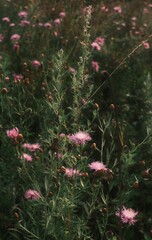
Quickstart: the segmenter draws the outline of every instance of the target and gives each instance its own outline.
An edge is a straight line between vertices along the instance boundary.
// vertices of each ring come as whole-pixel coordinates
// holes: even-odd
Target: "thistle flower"
[[[24,153],[23,154],[21,157],[23,159],[24,159],[29,162],[30,161],[34,160],[33,159],[31,155]]]
[[[24,197],[28,200],[36,200],[40,199],[41,196],[39,192],[35,190],[30,189],[26,191],[24,195]]]
[[[10,130],[7,130],[6,132],[8,137],[14,139],[16,139],[18,137],[19,133],[19,129],[16,127]]]
[[[68,177],[73,177],[77,175],[81,175],[78,170],[70,168],[66,168],[64,169],[65,171],[65,175]]]
[[[119,209],[117,210],[116,215],[117,216],[120,218],[123,223],[128,223],[130,225],[134,225],[134,223],[138,220],[135,220],[135,218],[138,213],[139,212],[135,212],[132,208],[127,209],[124,205],[121,210]]]
[[[35,150],[40,150],[40,144],[37,143],[33,144],[28,143],[24,143],[22,146],[22,147],[27,149],[32,152],[37,151]]]
[[[108,170],[106,166],[101,162],[97,161],[96,161],[92,162],[92,163],[88,165],[91,170],[99,171],[103,171],[106,172]]]
[[[68,136],[69,140],[75,144],[80,145],[84,145],[86,142],[91,140],[91,138],[89,134],[86,132],[80,131],[76,133]]]
[[[17,41],[22,37],[18,34],[13,34],[10,39],[11,39],[12,42],[15,42]]]

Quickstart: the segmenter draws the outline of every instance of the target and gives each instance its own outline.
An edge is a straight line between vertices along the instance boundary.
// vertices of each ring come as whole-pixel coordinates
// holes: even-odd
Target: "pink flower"
[[[33,160],[32,156],[28,155],[30,154],[22,153],[24,154],[20,157],[26,160],[27,161],[32,161]]]
[[[11,39],[12,42],[15,42],[17,41],[22,37],[18,34],[13,34],[10,39]]]
[[[40,199],[41,196],[39,192],[35,190],[30,189],[26,191],[24,195],[24,197],[28,200],[36,200]]]
[[[115,9],[113,10],[119,13],[122,13],[122,9],[121,6],[116,6],[112,9]]]
[[[26,20],[21,20],[19,24],[21,26],[29,26],[30,25],[30,21]]]
[[[91,64],[93,69],[97,72],[99,71],[99,63],[96,61],[92,61]]]
[[[20,83],[23,78],[23,75],[19,74],[13,74],[14,82],[15,83]]]
[[[97,49],[95,50],[99,51],[101,50],[101,46],[96,42],[92,42],[91,44],[92,48]]]
[[[61,20],[62,19],[58,18],[54,20],[55,25],[60,25],[61,24]]]
[[[16,127],[10,130],[7,130],[6,132],[8,137],[14,139],[18,137],[19,133],[19,129]]]
[[[59,15],[62,19],[63,18],[66,16],[66,13],[64,12],[60,12]]]
[[[21,18],[26,18],[28,14],[26,11],[22,11],[18,13],[18,16]]]
[[[45,24],[44,22],[44,27],[50,29],[52,28],[52,24],[48,22],[46,22]],[[40,26],[40,25],[39,24],[39,26]]]
[[[117,210],[116,215],[116,216],[120,217],[121,221],[124,223],[128,223],[129,225],[133,225],[137,220],[134,219],[138,213],[139,212],[135,212],[132,208],[127,209],[123,206],[121,210],[119,209]]]
[[[95,40],[96,44],[97,43],[101,46],[103,46],[105,42],[105,38],[97,37]]]
[[[91,140],[91,139],[90,135],[86,132],[84,132],[80,131],[76,133],[68,136],[69,140],[75,144],[82,145],[84,145],[86,142]]]
[[[68,177],[73,177],[77,175],[80,175],[79,171],[75,169],[69,168],[65,168],[65,175]]]
[[[7,17],[3,17],[5,18],[2,18],[2,21],[9,23],[10,21],[11,20]]]
[[[14,27],[15,25],[15,23],[10,23],[9,25],[10,27]]]
[[[36,143],[34,144],[26,143],[25,143],[21,146],[26,149],[27,149],[32,152],[37,151],[35,150],[40,150],[40,144]]]
[[[33,60],[32,62],[32,66],[37,69],[41,66],[41,62],[37,60]]]
[[[143,45],[145,49],[149,49],[150,47],[149,43],[147,42],[143,42]]]
[[[92,163],[88,165],[91,170],[99,171],[103,171],[106,172],[108,170],[106,166],[101,162],[97,161],[96,161],[92,162]]]

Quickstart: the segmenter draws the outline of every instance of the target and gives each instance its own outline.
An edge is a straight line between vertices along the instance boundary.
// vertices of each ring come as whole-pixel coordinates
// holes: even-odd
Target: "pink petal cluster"
[[[23,78],[23,75],[21,74],[13,74],[14,82],[15,83],[20,83]]]
[[[8,137],[14,139],[18,137],[19,133],[19,129],[16,127],[10,130],[7,130],[6,132]]]
[[[17,41],[22,37],[18,34],[13,34],[10,39],[11,39],[12,42],[15,42]]]
[[[149,43],[147,42],[143,42],[143,45],[145,49],[149,49],[150,47]]]
[[[65,175],[68,177],[73,177],[77,175],[81,175],[78,170],[70,168],[65,168]]]
[[[3,17],[5,18],[2,18],[2,21],[9,23],[10,21],[11,20],[7,17]]]
[[[75,144],[82,145],[84,145],[86,142],[91,140],[91,138],[89,134],[86,132],[80,131],[76,133],[71,135],[68,135],[69,140]]]
[[[122,13],[122,9],[121,6],[116,6],[113,8],[114,10],[115,11],[118,13]]]
[[[45,25],[41,24],[46,28],[51,29],[52,28],[52,24],[48,22],[47,22],[45,23],[43,24]],[[40,27],[40,22],[39,25]]]
[[[91,63],[92,67],[94,70],[94,71],[98,72],[99,70],[99,63],[96,61],[92,61]]]
[[[36,200],[40,199],[41,196],[39,192],[35,190],[30,189],[26,191],[24,195],[24,197],[28,200]]]
[[[31,155],[24,153],[22,153],[24,154],[20,157],[27,161],[32,161],[33,159]]]
[[[37,151],[35,150],[40,150],[40,144],[36,143],[34,144],[26,143],[25,143],[21,146],[26,149],[27,149],[32,152]]]
[[[32,62],[32,66],[37,69],[41,66],[41,62],[37,60],[33,60]]]
[[[18,16],[21,18],[27,18],[28,13],[26,11],[22,11],[18,13]]]
[[[117,210],[116,215],[116,216],[120,217],[121,221],[124,223],[129,223],[127,224],[132,225],[138,220],[135,220],[136,214],[137,216],[138,212],[136,212],[131,208],[127,209],[124,205],[121,210],[119,209]]]
[[[62,19],[58,18],[54,20],[54,24],[57,26],[61,24],[61,20]]]
[[[60,12],[59,15],[62,19],[63,18],[66,16],[66,13],[64,12]]]
[[[100,51],[101,50],[101,46],[103,46],[105,42],[105,39],[100,37],[97,37],[91,44],[92,48],[97,49],[95,50]]]
[[[101,162],[97,161],[96,161],[92,162],[92,163],[88,165],[91,170],[99,171],[103,171],[106,172],[108,170],[106,166]]]

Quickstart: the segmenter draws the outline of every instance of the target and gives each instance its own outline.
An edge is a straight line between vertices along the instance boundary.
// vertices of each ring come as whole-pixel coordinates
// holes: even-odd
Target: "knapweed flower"
[[[16,139],[18,137],[19,133],[19,129],[16,127],[10,130],[7,130],[6,132],[8,137],[14,139]]]
[[[23,75],[21,74],[13,74],[14,82],[15,83],[20,83],[23,78]]]
[[[41,195],[38,191],[30,189],[26,191],[24,195],[24,197],[28,200],[36,200],[40,199]]]
[[[118,13],[122,13],[122,9],[121,6],[116,6],[113,8],[114,10],[115,11]]]
[[[95,40],[96,44],[97,43],[101,46],[103,46],[105,42],[105,38],[97,37]]]
[[[54,20],[54,24],[57,26],[61,24],[61,20],[62,19],[58,18]]]
[[[46,22],[46,24],[45,22],[43,26],[48,29],[52,29],[52,24],[48,22]],[[39,26],[40,26],[40,25],[39,24]]]
[[[119,209],[117,210],[116,215],[116,216],[120,217],[120,218],[123,223],[129,223],[127,224],[132,225],[138,220],[135,220],[135,218],[138,213],[139,212],[135,212],[132,208],[127,209],[124,205],[121,210]]]
[[[92,61],[91,63],[92,67],[94,70],[94,71],[98,72],[99,70],[99,63],[96,61]]]
[[[108,170],[106,166],[101,162],[97,161],[96,161],[92,162],[92,163],[88,165],[91,170],[100,171],[106,172]]]
[[[32,66],[37,69],[41,66],[41,62],[37,60],[33,60],[32,62]]]
[[[92,42],[91,44],[92,48],[97,49],[95,50],[99,51],[101,50],[101,46],[96,42]]]
[[[37,151],[35,150],[40,150],[40,144],[36,143],[34,144],[26,143],[25,143],[21,146],[26,149],[27,149],[32,152]]]
[[[64,169],[65,171],[65,175],[68,177],[73,177],[77,175],[81,175],[78,170],[70,168],[66,168]]]
[[[66,13],[62,11],[62,12],[59,13],[59,15],[62,19],[63,18],[66,16]]]
[[[11,39],[12,42],[16,42],[16,41],[20,40],[21,36],[18,34],[13,34],[10,39]]]
[[[68,139],[75,144],[82,145],[84,145],[86,142],[91,140],[91,138],[89,134],[86,132],[80,131],[76,133],[71,135],[68,135]]]
[[[9,23],[10,21],[11,20],[7,17],[3,17],[5,18],[2,18],[2,21]]]
[[[24,153],[23,154],[21,157],[23,159],[27,161],[32,161],[33,159],[31,155]]]
[[[18,13],[18,16],[21,18],[27,18],[28,13],[26,11],[22,11]]]
[[[145,49],[149,49],[150,47],[149,43],[147,42],[143,42],[143,45]]]
[[[30,21],[26,20],[21,20],[19,24],[19,25],[24,27],[25,26],[29,26],[30,25]]]

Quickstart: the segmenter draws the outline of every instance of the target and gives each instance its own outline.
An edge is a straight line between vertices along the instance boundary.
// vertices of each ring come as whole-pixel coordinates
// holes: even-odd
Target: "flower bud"
[[[3,94],[7,94],[8,92],[7,88],[3,88],[2,91]]]

